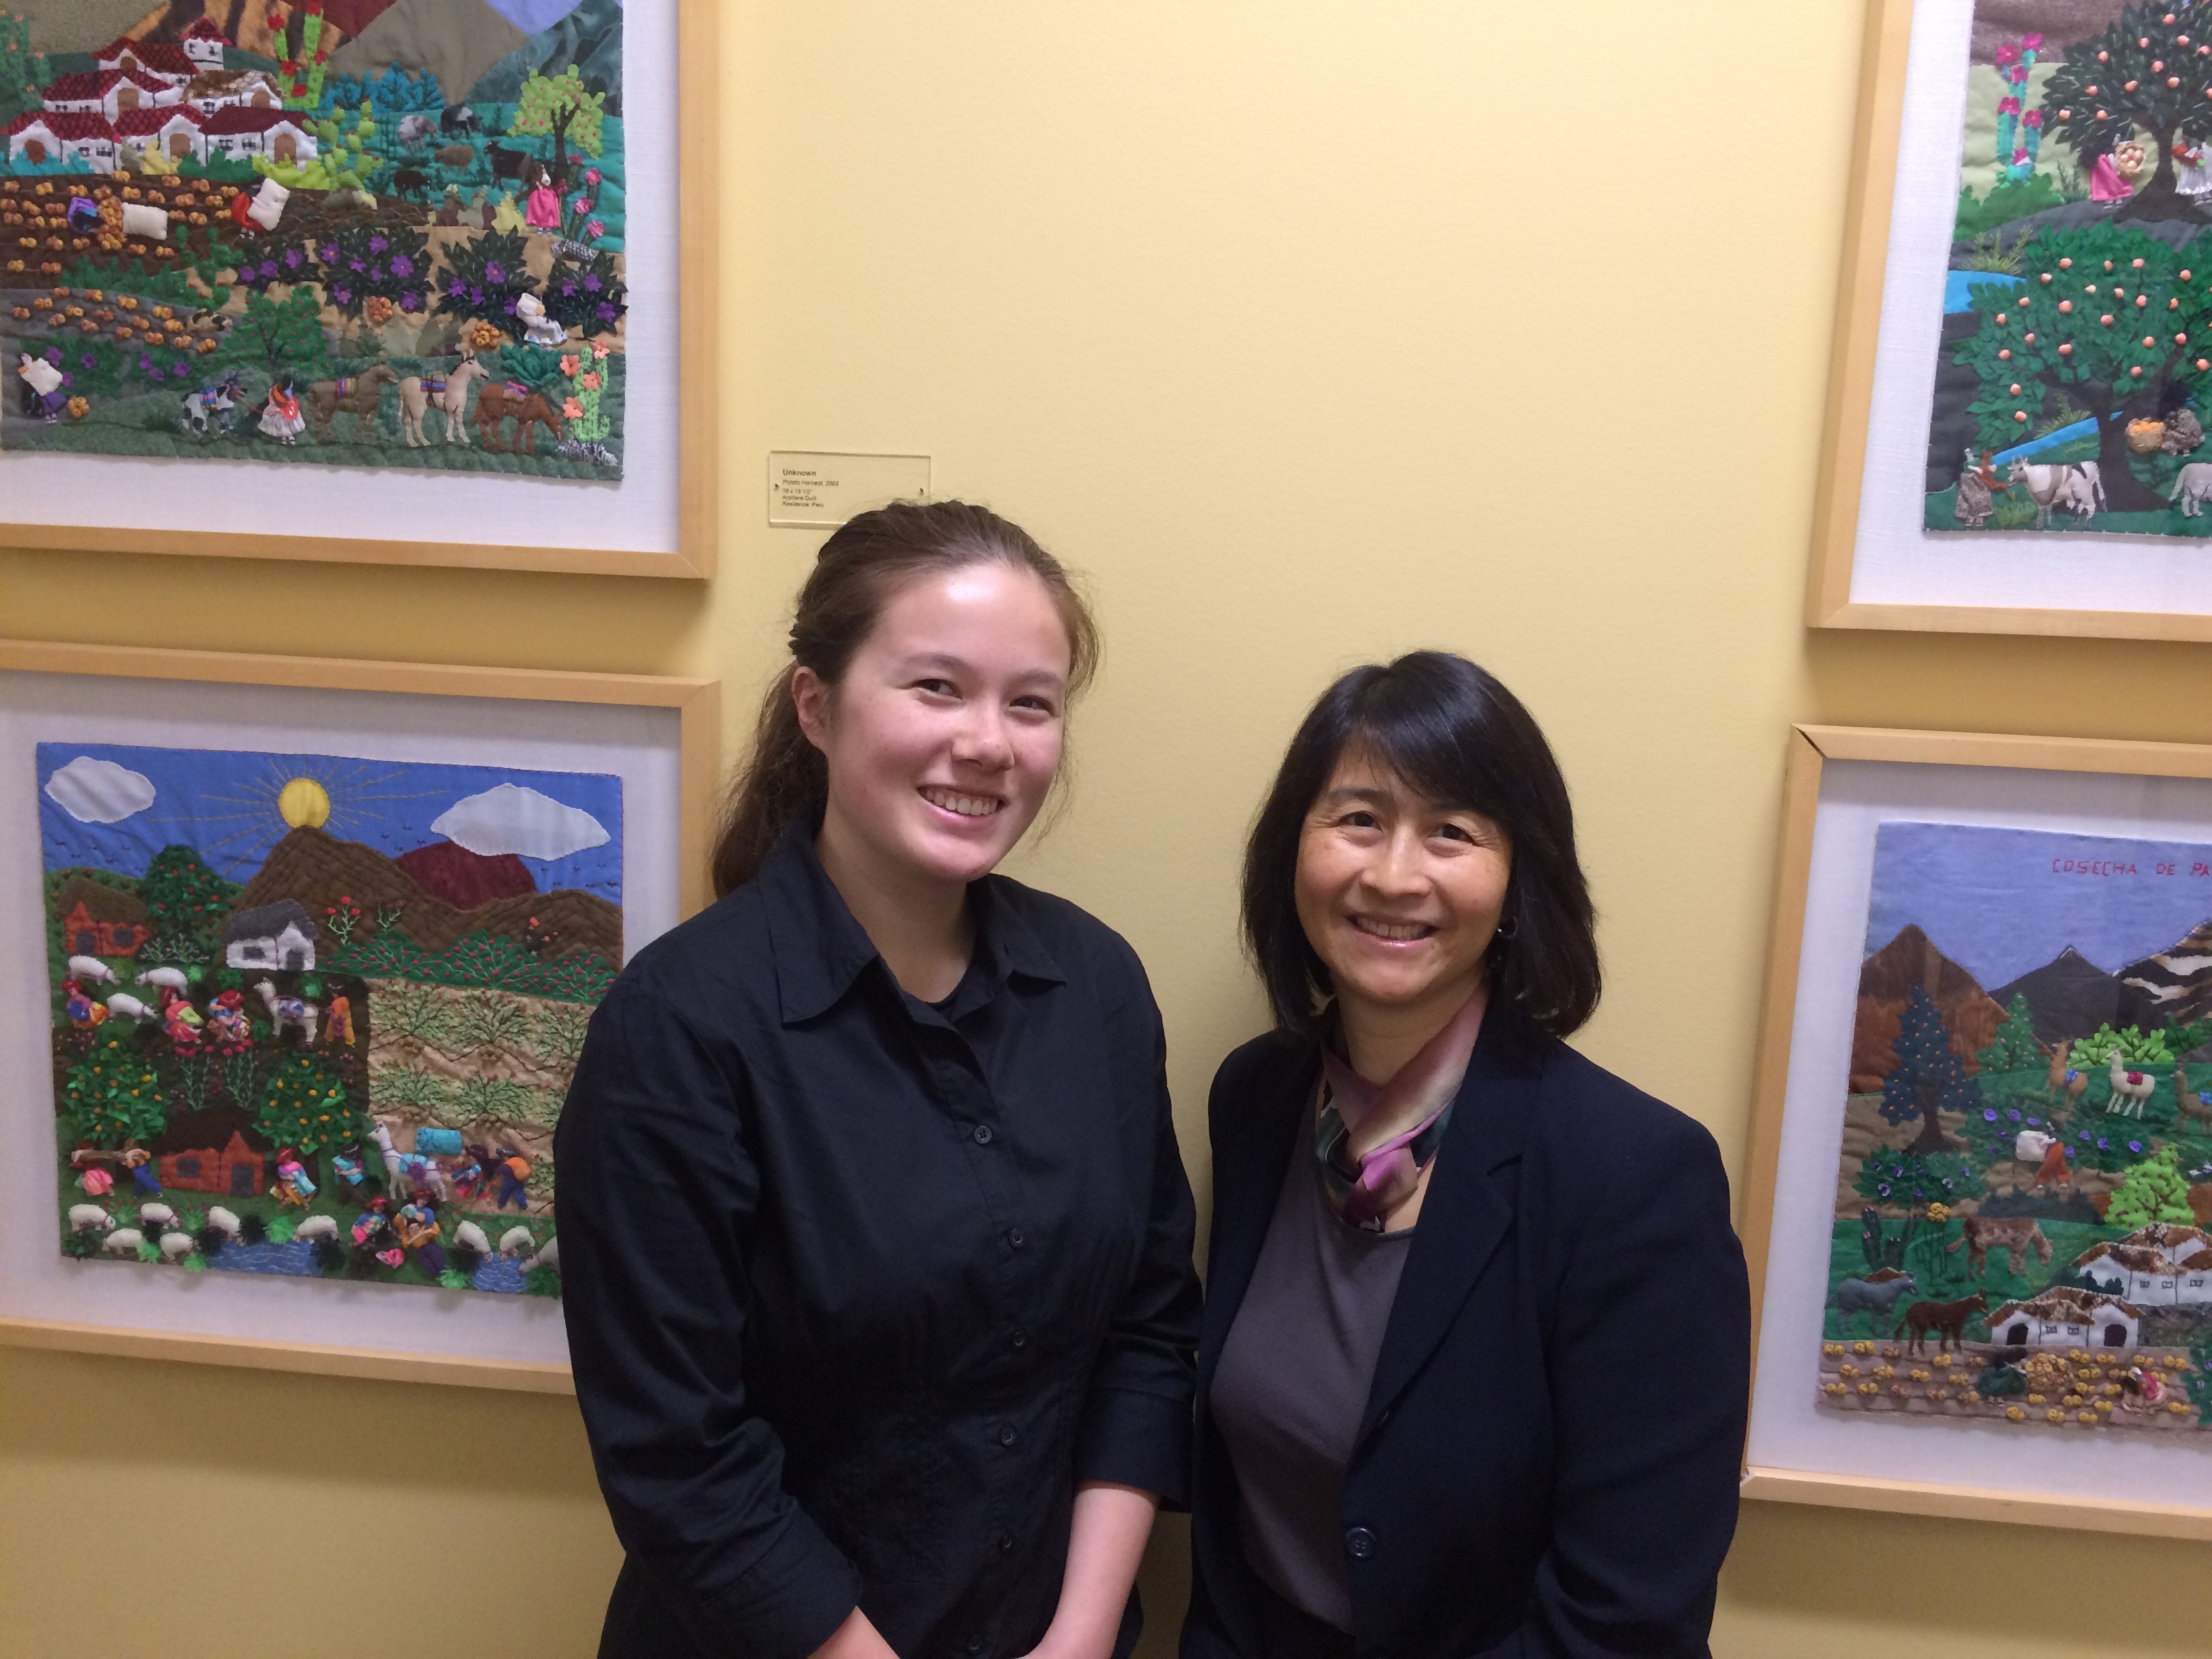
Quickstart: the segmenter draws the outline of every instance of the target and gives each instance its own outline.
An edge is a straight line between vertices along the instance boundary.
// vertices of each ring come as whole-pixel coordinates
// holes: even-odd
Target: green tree
[[[1940,1109],[1966,1112],[1980,1109],[1980,1089],[1950,1047],[1950,1033],[1923,984],[1913,983],[1893,1048],[1899,1063],[1884,1080],[1878,1112],[1885,1122],[1899,1127],[1918,1119],[1919,1133],[1905,1151],[1923,1158],[1953,1150],[1938,1117]],[[1946,1195],[1930,1193],[1929,1200]]]
[[[1977,1053],[1978,1070],[1984,1074],[2041,1069],[2045,1061],[2034,1030],[2031,1012],[2024,993],[2015,994],[1990,1044]]]
[[[2197,208],[2179,193],[2172,146],[2178,137],[2194,140],[2212,137],[2212,56],[2200,52],[2203,18],[2193,9],[2161,0],[2157,3],[2130,5],[2100,34],[2066,47],[2065,58],[2046,83],[2041,106],[2045,132],[2072,150],[2085,168],[2140,129],[2158,164],[2154,177],[2119,206],[2118,219],[2200,219]]]
[[[512,136],[550,136],[549,162],[556,191],[565,191],[568,179],[568,146],[572,140],[586,154],[597,158],[602,154],[605,94],[588,91],[580,70],[573,64],[560,75],[548,77],[533,70],[523,82],[515,113],[507,131]]]
[[[219,364],[248,363],[266,372],[273,380],[289,372],[311,370],[325,362],[329,344],[320,319],[321,299],[313,283],[297,283],[281,301],[264,292],[250,297],[244,317],[232,328],[212,361]]]
[[[40,91],[50,78],[47,59],[31,50],[29,24],[22,16],[0,13],[0,121],[8,120],[40,105]]]
[[[2131,419],[2154,417],[2186,393],[2212,405],[2212,242],[2200,236],[2178,249],[2136,228],[2106,222],[2075,228],[2047,228],[2027,244],[2022,286],[1983,283],[1971,290],[1980,323],[1954,358],[1977,375],[1978,393],[1970,404],[1981,443],[2000,450],[2021,441],[2066,407],[2085,408],[2096,417],[2101,483],[2111,510],[2166,512],[2169,503],[2135,477],[2125,429]]]
[[[154,856],[140,884],[140,893],[156,930],[165,933],[187,933],[206,939],[228,912],[238,889],[209,867],[195,848],[173,843]]]
[[[2188,1201],[2189,1182],[2181,1171],[2179,1148],[2171,1144],[2159,1147],[2151,1156],[2134,1167],[2113,1192],[2106,1216],[2106,1224],[2131,1231],[2158,1222],[2193,1224],[2194,1216]]]
[[[136,1051],[131,1027],[107,1029],[90,1053],[69,1070],[64,1081],[64,1097],[76,1139],[110,1150],[130,1139],[149,1140],[161,1133],[166,1121],[166,1108],[155,1068]]]
[[[263,1086],[257,1127],[271,1143],[296,1148],[303,1157],[315,1157],[365,1140],[371,1128],[367,1115],[352,1101],[341,1077],[328,1061],[307,1052],[292,1051],[276,1062]]]

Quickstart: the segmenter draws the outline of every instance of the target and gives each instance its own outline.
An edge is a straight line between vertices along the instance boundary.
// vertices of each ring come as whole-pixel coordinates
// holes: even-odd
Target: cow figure
[[[2035,530],[2048,530],[2053,510],[2063,508],[2072,512],[2085,520],[2106,507],[2100,465],[2096,461],[2053,465],[2014,460],[2008,470],[2008,483],[2025,485],[2036,507]]]
[[[1999,1218],[1972,1213],[1961,1218],[1963,1235],[1947,1247],[1947,1254],[1966,1249],[1970,1272],[1978,1279],[1985,1275],[1988,1253],[1993,1247],[2007,1253],[2011,1274],[2017,1278],[2024,1273],[2026,1250],[2033,1247],[2044,1264],[2052,1261],[2052,1246],[2033,1217]]]
[[[186,394],[183,400],[183,422],[185,430],[198,441],[208,437],[211,423],[224,436],[234,431],[237,406],[244,396],[240,374],[234,369],[213,385]]]

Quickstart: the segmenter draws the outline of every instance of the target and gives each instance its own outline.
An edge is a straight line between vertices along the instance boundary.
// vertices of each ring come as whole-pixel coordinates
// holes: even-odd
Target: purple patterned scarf
[[[1330,1197],[1346,1221],[1368,1231],[1382,1231],[1386,1217],[1409,1196],[1440,1143],[1476,1042],[1486,1005],[1486,991],[1478,990],[1455,1017],[1386,1083],[1379,1086],[1365,1080],[1324,1043],[1321,1060],[1327,1085],[1316,1127],[1315,1149]],[[1403,1121],[1409,1114],[1419,1114],[1413,1126],[1362,1154],[1351,1154],[1348,1143],[1360,1125],[1379,1115],[1388,1121]]]

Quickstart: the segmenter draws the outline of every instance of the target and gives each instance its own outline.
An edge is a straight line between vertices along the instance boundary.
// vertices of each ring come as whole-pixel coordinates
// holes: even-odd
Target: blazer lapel
[[[1364,1444],[1447,1332],[1514,1219],[1509,1167],[1517,1163],[1536,1097],[1542,1062],[1540,1049],[1510,1010],[1494,1010],[1482,1029],[1446,1130],[1389,1320],[1356,1444]]]
[[[1259,1260],[1289,1161],[1301,1140],[1299,1127],[1311,1104],[1318,1073],[1317,1053],[1307,1044],[1291,1053],[1289,1065],[1271,1070],[1266,1080],[1251,1090],[1246,1107],[1250,1115],[1232,1142],[1223,1145],[1212,1168],[1214,1231],[1206,1277],[1205,1312],[1200,1362],[1200,1401],[1208,1400],[1213,1369]]]

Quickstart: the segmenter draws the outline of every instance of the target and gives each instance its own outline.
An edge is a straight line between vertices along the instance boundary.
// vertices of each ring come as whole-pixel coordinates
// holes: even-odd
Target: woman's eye
[[[1474,838],[1472,833],[1466,827],[1455,823],[1447,823],[1441,826],[1436,833],[1442,837],[1473,844]]]
[[[1058,711],[1048,699],[1036,696],[1025,696],[1015,700],[1015,707],[1026,712],[1038,714],[1049,717],[1056,714]]]
[[[1378,821],[1373,813],[1366,811],[1357,811],[1346,815],[1342,821],[1346,828],[1374,829],[1379,827]]]
[[[929,695],[948,696],[955,695],[955,690],[951,682],[939,678],[930,678],[915,682],[915,688]]]

